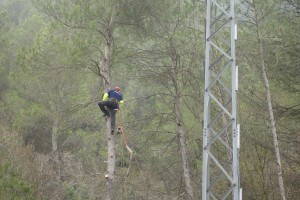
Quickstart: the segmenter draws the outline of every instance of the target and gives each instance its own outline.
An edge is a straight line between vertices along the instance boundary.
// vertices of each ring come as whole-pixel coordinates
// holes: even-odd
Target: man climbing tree
[[[115,126],[115,116],[116,112],[119,108],[119,104],[123,104],[123,95],[122,95],[120,87],[116,86],[114,88],[103,94],[102,101],[99,102],[98,105],[103,113],[104,113],[104,117],[111,117],[111,134],[115,133],[114,132]]]

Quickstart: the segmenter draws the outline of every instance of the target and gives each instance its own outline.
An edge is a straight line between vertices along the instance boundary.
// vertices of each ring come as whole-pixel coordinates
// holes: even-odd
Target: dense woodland
[[[125,101],[117,117],[122,123],[128,145],[134,151],[131,158],[120,135],[116,136],[115,157],[115,173],[113,188],[114,199],[143,200],[166,199],[201,199],[202,155],[202,131],[204,83],[205,21],[206,2],[202,0],[47,0],[0,0],[0,199],[108,199],[105,175],[108,165],[108,137],[106,123],[97,104],[105,90],[116,85],[121,86]],[[240,178],[244,200],[280,200],[275,153],[264,77],[268,80],[281,159],[283,180],[286,199],[295,200],[300,198],[300,32],[300,0],[240,0],[235,3],[238,23],[237,60],[239,68],[238,121],[241,125]]]

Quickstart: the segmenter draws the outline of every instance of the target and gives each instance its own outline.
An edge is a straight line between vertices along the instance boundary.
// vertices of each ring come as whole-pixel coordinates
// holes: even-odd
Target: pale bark
[[[275,120],[273,108],[271,100],[271,96],[269,83],[268,78],[266,72],[265,66],[263,58],[264,58],[263,48],[263,44],[261,42],[260,45],[261,63],[263,79],[265,90],[265,96],[266,94],[268,108],[271,132],[272,132],[274,148],[276,158],[277,172],[279,184],[280,193],[281,197],[282,200],[285,200],[285,192],[283,180],[282,168],[280,152],[279,146]]]
[[[177,81],[177,76],[178,72],[177,68],[179,58],[176,52],[175,51],[172,55],[172,78],[175,90],[174,97],[174,105],[176,122],[179,139],[181,155],[183,167],[183,174],[185,181],[186,188],[186,192],[188,196],[188,200],[193,200],[193,190],[191,182],[190,174],[190,170],[188,162],[187,152],[187,148],[185,138],[186,133],[184,127],[181,110],[180,107],[180,99],[181,99]]]
[[[51,180],[51,185],[55,186],[55,188],[52,192],[52,196],[50,196],[54,199],[59,199],[62,192],[61,183],[62,183],[61,172],[61,161],[59,157],[58,146],[58,139],[57,141],[58,135],[59,121],[60,119],[58,111],[57,106],[54,101],[50,101],[51,112],[53,115],[52,120],[54,121],[52,122],[51,139],[52,149],[50,157],[52,162],[51,165],[52,163],[53,175],[52,173],[53,179],[53,183]]]
[[[107,136],[108,153],[107,166],[107,173],[105,177],[106,179],[107,192],[107,196],[106,198],[107,200],[111,200],[114,199],[113,194],[114,189],[115,169],[116,158],[115,155],[115,150],[116,140],[115,135],[112,135],[111,132],[111,120],[109,117],[107,120],[107,131],[108,129]]]
[[[273,138],[274,149],[275,153],[277,170],[277,173],[279,185],[279,189],[280,195],[282,200],[286,200],[283,178],[281,159],[279,146],[277,134],[276,125],[273,108],[272,104],[270,88],[266,70],[265,60],[265,56],[263,40],[262,35],[260,31],[260,27],[258,23],[258,19],[257,12],[256,4],[255,1],[253,5],[254,7],[255,14],[255,18],[257,29],[257,38],[259,45],[260,66],[264,85],[265,93],[267,101],[267,107],[268,109],[270,126]]]
[[[52,125],[51,141],[52,143],[52,153],[51,151],[53,162],[53,168],[56,176],[56,180],[59,181],[61,180],[60,163],[59,159],[58,146],[58,139],[57,141],[58,135],[59,118],[57,115],[57,111],[55,107],[56,106],[54,102],[52,101],[50,102],[51,106],[51,110],[53,114],[54,112],[54,117]]]
[[[180,103],[180,98],[177,96],[175,100],[175,113],[176,117],[177,129],[179,136],[180,148],[182,160],[183,167],[183,171],[184,179],[185,179],[186,191],[188,195],[188,199],[191,200],[193,199],[193,190],[191,182],[189,166],[188,162],[187,151],[186,143],[185,138],[186,133],[185,132],[182,121],[182,115],[179,107]]]
[[[52,153],[55,154],[57,153],[57,143],[58,127],[58,118],[56,117],[53,122],[52,127]]]
[[[107,190],[107,200],[112,200],[113,198],[113,186],[115,170],[115,164],[116,160],[115,155],[115,144],[116,144],[114,135],[111,134],[111,118],[107,117],[106,125],[107,127],[107,141],[108,149],[107,170],[106,180]],[[109,70],[110,72],[110,66],[112,46],[112,38],[108,38],[108,41],[105,47],[105,55],[103,63],[105,63],[102,65],[104,70],[104,71],[109,75],[104,78],[103,77],[104,84],[105,82],[104,87],[108,89],[110,86],[110,75]]]
[[[114,8],[111,14],[110,23],[109,23],[105,33],[105,40],[106,40],[104,48],[104,56],[102,61],[101,62],[101,66],[100,75],[103,79],[103,82],[105,90],[107,90],[110,88],[111,80],[111,74],[110,76],[111,68],[111,63],[113,47],[113,35],[114,24],[115,10]],[[107,128],[107,142],[108,148],[107,169],[107,174],[105,175],[106,181],[107,192],[106,199],[108,200],[112,200],[114,199],[113,195],[114,191],[115,168],[116,159],[115,154],[115,150],[116,140],[115,135],[111,135],[111,118],[109,117],[108,116],[106,124]]]

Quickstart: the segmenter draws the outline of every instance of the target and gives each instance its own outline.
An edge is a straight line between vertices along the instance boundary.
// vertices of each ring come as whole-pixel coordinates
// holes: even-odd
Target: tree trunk
[[[60,187],[62,183],[61,168],[61,161],[59,157],[58,146],[58,132],[59,122],[59,118],[56,113],[52,111],[54,113],[54,117],[52,125],[52,150],[51,154],[52,162],[53,175],[53,179],[50,184],[53,186],[54,186],[54,191],[52,197],[52,198],[56,199],[59,198],[63,191],[64,190]]]
[[[263,41],[261,33],[257,14],[256,4],[254,1],[255,18],[257,29],[257,37],[259,44],[260,63],[261,67],[261,71],[264,85],[265,93],[267,101],[267,104],[269,115],[270,126],[273,138],[274,149],[276,158],[277,173],[279,184],[279,189],[280,195],[282,200],[286,199],[285,195],[285,191],[284,187],[282,169],[281,160],[279,147],[277,133],[276,128],[276,124],[274,116],[273,108],[271,100],[271,95],[269,83],[266,71],[265,60],[265,55]]]
[[[58,135],[59,117],[57,116],[57,112],[55,107],[55,103],[52,101],[50,102],[51,106],[51,110],[53,114],[54,112],[54,119],[52,125],[52,131],[51,135],[52,149],[51,155],[53,160],[53,168],[56,176],[56,180],[59,181],[61,180],[60,164],[58,150],[58,146],[57,142]]]
[[[182,115],[180,107],[180,94],[177,81],[177,76],[178,72],[177,68],[178,62],[178,56],[176,52],[174,52],[172,56],[172,78],[175,90],[174,97],[174,103],[175,115],[177,127],[177,129],[179,137],[180,148],[182,160],[183,168],[183,173],[185,181],[186,188],[186,192],[188,196],[187,200],[193,200],[193,190],[191,182],[190,173],[187,154],[187,150],[185,138],[185,131],[183,122],[182,117]]]
[[[108,132],[107,133],[108,154],[107,165],[107,173],[105,176],[106,180],[107,192],[107,200],[112,200],[113,198],[114,185],[115,165],[116,161],[115,152],[116,139],[114,134],[113,136],[111,133],[111,121],[110,116],[107,120],[107,124],[106,122]]]
[[[180,108],[180,98],[179,96],[175,94],[176,95],[175,104],[175,113],[176,117],[177,129],[179,136],[180,148],[182,160],[183,167],[183,171],[186,187],[186,191],[188,195],[188,200],[192,200],[193,198],[193,190],[190,177],[190,172],[189,167],[187,154],[187,150],[185,138],[185,133],[184,126],[183,126]]]
[[[276,124],[272,105],[271,98],[269,83],[268,78],[266,72],[264,60],[264,56],[263,45],[264,44],[260,43],[260,48],[261,66],[263,79],[265,90],[265,96],[266,94],[268,108],[271,131],[273,136],[273,141],[276,159],[277,170],[281,199],[283,200],[287,199],[285,197],[285,193],[283,179],[282,169],[280,151],[278,141],[277,133],[276,128]]]
[[[108,148],[107,169],[107,173],[105,176],[106,180],[107,194],[106,199],[108,200],[112,200],[114,199],[113,195],[114,191],[115,167],[116,159],[115,154],[115,150],[116,140],[115,135],[111,135],[111,119],[112,118],[108,117],[106,122],[107,130],[107,142]],[[110,88],[111,80],[111,74],[110,76],[111,68],[111,64],[113,45],[113,35],[115,11],[114,12],[114,8],[111,14],[110,24],[109,22],[107,29],[107,30],[105,34],[106,44],[105,42],[104,53],[104,57],[101,63],[101,71],[100,77],[101,75],[103,79],[104,89],[107,90]]]

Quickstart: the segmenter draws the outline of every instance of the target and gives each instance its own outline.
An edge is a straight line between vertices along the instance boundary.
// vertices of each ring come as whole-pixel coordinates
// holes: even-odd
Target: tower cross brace
[[[237,29],[235,15],[235,0],[206,0],[206,7],[205,64],[205,83],[204,106],[203,141],[203,156],[202,179],[202,200],[219,199],[226,199],[241,200],[241,196],[239,176],[239,125],[237,122],[236,94],[238,87],[238,68],[236,65],[236,58],[235,45],[237,37]]]

